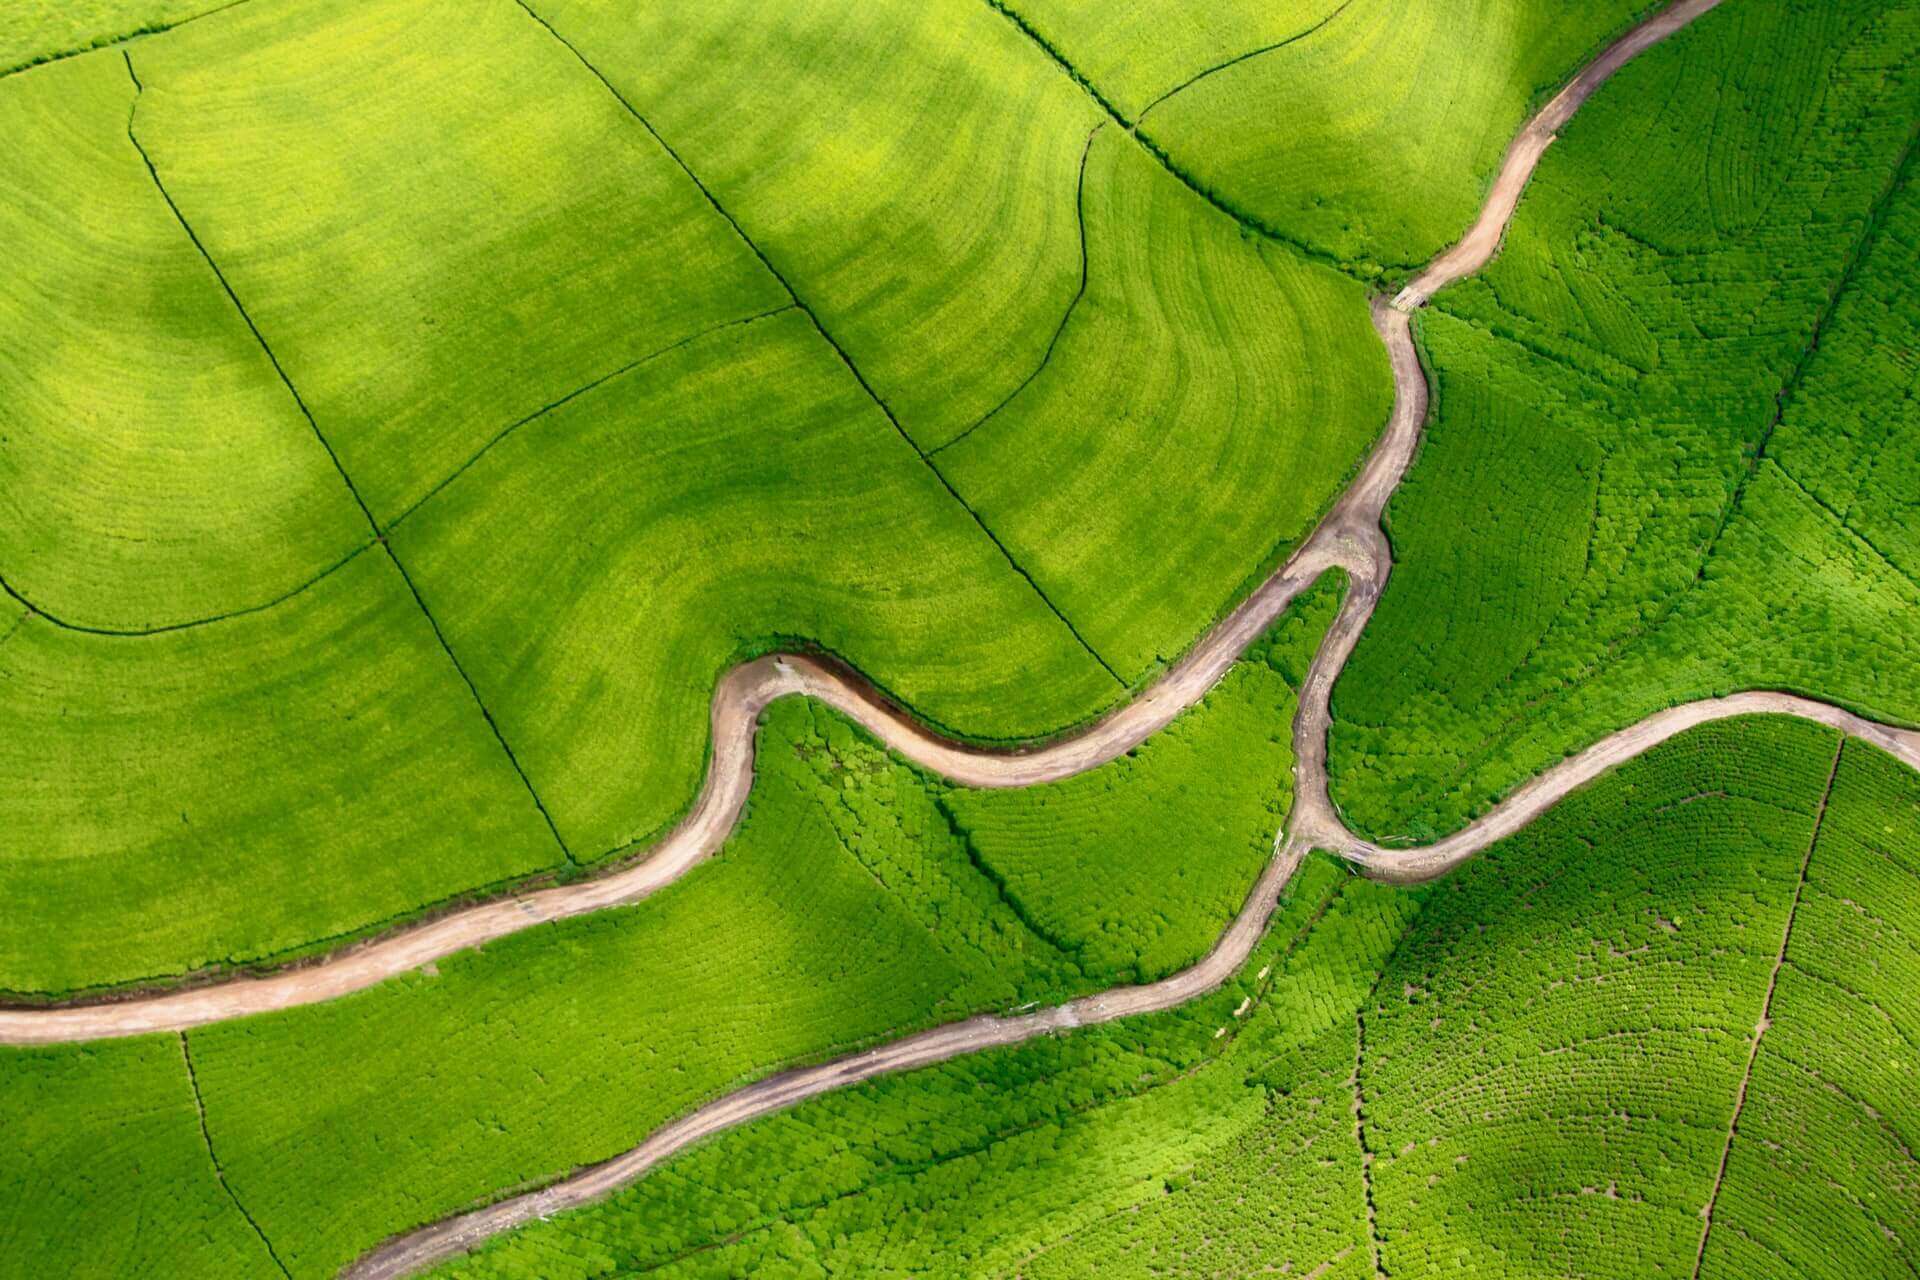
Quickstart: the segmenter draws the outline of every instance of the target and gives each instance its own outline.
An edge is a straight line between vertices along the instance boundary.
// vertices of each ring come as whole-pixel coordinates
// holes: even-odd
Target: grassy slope
[[[0,1268],[11,1277],[59,1275],[77,1280],[114,1280],[129,1276],[276,1275],[273,1260],[219,1183],[210,1160],[178,1038],[169,1036],[71,1049],[10,1052],[4,1064],[6,1087],[0,1091],[0,1134],[5,1134],[4,1172],[0,1174]]]
[[[297,0],[233,9],[136,46],[132,62],[146,85],[133,124],[170,191],[274,350],[378,519],[390,521],[509,424],[648,353],[721,322],[764,311],[787,299],[668,157],[569,54],[512,3],[465,6],[449,0]]]
[[[1838,5],[1767,0],[1724,8],[1628,68],[1590,103],[1544,163],[1498,258],[1483,277],[1444,293],[1421,330],[1437,384],[1437,420],[1389,516],[1398,565],[1379,612],[1336,690],[1332,761],[1336,794],[1358,826],[1389,836],[1418,836],[1454,825],[1561,754],[1670,703],[1740,687],[1792,687],[1902,720],[1920,717],[1920,586],[1912,579],[1913,512],[1902,469],[1919,434],[1911,358],[1882,317],[1910,314],[1916,199],[1895,169],[1911,134],[1920,7],[1869,0]]]
[[[1128,680],[1138,679],[1186,649],[1198,627],[1250,580],[1305,536],[1384,423],[1391,397],[1388,369],[1358,285],[1248,236],[1174,179],[1117,129],[1106,127],[1090,143],[1082,192],[1087,244],[1087,284],[1046,364],[1018,394],[935,458],[959,490],[1099,652]]]
[[[1142,131],[1209,189],[1271,229],[1368,271],[1403,272],[1431,258],[1468,228],[1505,148],[1531,108],[1572,75],[1606,39],[1657,5],[1651,0],[1622,0],[1573,4],[1542,0],[1352,0],[1320,29],[1294,42],[1225,67],[1159,103],[1140,119]]]
[[[34,908],[0,913],[0,990],[52,993],[258,959],[412,910],[456,892],[556,865],[561,854],[392,565],[370,552],[273,612],[150,637],[102,637],[70,632],[29,616],[0,649],[0,818],[0,900]]]
[[[44,610],[73,624],[126,630],[183,622],[261,604],[299,585],[371,537],[333,465],[201,255],[176,220],[126,133],[136,90],[118,53],[101,53],[0,81],[0,193],[0,239],[13,247],[0,298],[0,578]]]
[[[703,761],[711,689],[721,670],[741,655],[804,639],[841,653],[933,720],[977,733],[1009,738],[1070,722],[1119,691],[893,430],[801,314],[793,310],[703,337],[609,382],[509,436],[395,530],[396,546],[571,845],[585,859],[660,830],[693,793]]]
[[[1837,771],[1769,1014],[1772,1021],[1757,1055],[1701,1270],[1704,1280],[1787,1273],[1823,1280],[1911,1271],[1920,1260],[1920,1204],[1915,1195],[1913,1145],[1920,1111],[1914,1048],[1920,1028],[1920,779],[1883,754],[1849,744]]]
[[[1029,810],[1059,811],[1057,795],[1010,793],[965,814],[979,846],[971,849],[952,816],[964,798],[888,757],[836,716],[792,700],[770,710],[757,783],[744,827],[716,861],[650,901],[513,937],[354,997],[292,1013],[199,1030],[189,1036],[214,1140],[231,1185],[296,1275],[325,1275],[386,1235],[500,1190],[626,1149],[659,1124],[732,1084],[916,1026],[1107,986],[1145,967],[1189,964],[1205,952],[1240,904],[1270,850],[1292,760],[1270,742],[1293,717],[1293,683],[1334,610],[1330,586],[1301,604],[1257,661],[1238,668],[1164,738],[1083,780],[1087,788],[1156,796],[1155,818],[1195,839],[1182,847],[1125,839],[1116,815],[1097,808],[1069,817],[1051,876],[1019,861],[1019,832],[1035,825]],[[1174,880],[1179,861],[1180,897],[1122,948],[1098,919],[1060,911],[1060,903],[1095,902],[1110,888]],[[73,1184],[20,1153],[49,1198]],[[1259,766],[1228,770],[1253,734]],[[0,1054],[0,1079],[26,1059]]]
[[[1327,862],[1309,862],[1249,971],[1218,995],[1174,1011],[871,1083],[724,1136],[678,1159],[609,1203],[507,1236],[444,1275],[578,1280],[642,1273],[659,1277],[864,1275],[1195,1276],[1284,1272],[1359,1279],[1374,1275],[1354,1114],[1357,1058],[1383,1262],[1394,1277],[1687,1274],[1757,1009],[1836,743],[1833,734],[1784,720],[1749,720],[1708,727],[1627,766],[1431,890],[1410,894],[1347,878]],[[1880,1193],[1897,1194],[1911,1168],[1878,1172]]]

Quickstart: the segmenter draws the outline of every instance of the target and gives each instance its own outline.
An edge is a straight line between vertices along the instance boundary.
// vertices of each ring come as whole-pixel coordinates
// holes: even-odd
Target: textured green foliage
[[[451,0],[295,1],[234,9],[134,47],[132,61],[145,86],[132,125],[170,192],[270,344],[377,518],[388,522],[508,425],[651,352],[717,323],[764,311],[787,300],[667,155],[570,54],[511,3],[470,6]]]
[[[1717,1204],[1700,1275],[1708,1280],[1776,1273],[1831,1280],[1912,1271],[1920,1244],[1920,1203],[1915,1194],[1914,1124],[1920,1110],[1915,1044],[1920,1037],[1920,781],[1894,758],[1851,743],[1838,763],[1784,960]]]
[[[1903,164],[1920,98],[1920,8],[1908,3],[1762,0],[1723,7],[1628,66],[1589,103],[1546,157],[1494,264],[1441,296],[1420,327],[1438,398],[1431,434],[1388,515],[1398,564],[1379,611],[1335,691],[1334,791],[1355,823],[1384,836],[1418,838],[1455,825],[1561,755],[1672,703],[1751,686],[1797,689],[1895,719],[1920,719],[1920,586],[1913,577],[1916,356],[1899,338],[1912,327],[1916,203]]]
[[[0,939],[0,991],[49,993],[258,960],[418,909],[421,904],[559,864],[559,849],[391,563],[370,551],[272,612],[146,637],[105,637],[64,630],[32,615],[0,622],[0,809]]]
[[[125,131],[137,92],[120,57],[104,53],[9,78],[0,90],[0,240],[9,246],[8,269],[0,279],[0,580],[55,616],[80,626],[131,630],[185,622],[262,604],[284,594],[370,539],[369,531],[318,440],[207,264],[181,229]]]
[[[1041,360],[1061,313],[1076,292],[1081,271],[1075,183],[1088,134],[1103,117],[1097,105],[982,0],[795,0],[772,7],[757,0],[713,0],[697,5],[632,5],[613,0],[531,0],[532,7],[594,64],[671,145],[816,313],[912,438],[929,450],[945,443],[1011,392]]]
[[[1835,734],[1794,721],[1763,720],[1707,726],[1623,769],[1435,888],[1374,992],[1365,1017],[1364,1113],[1384,1259],[1393,1277],[1438,1275],[1640,1277],[1688,1274],[1750,1043],[1835,749]]]
[[[1246,972],[1214,995],[1165,1014],[1043,1039],[828,1096],[704,1144],[605,1204],[516,1234],[447,1269],[448,1274],[565,1280],[644,1273],[680,1278],[743,1275],[949,1276],[998,1274],[1135,1276],[1165,1264],[1169,1235],[1212,1231],[1218,1262],[1255,1273],[1267,1263],[1305,1270],[1348,1249],[1364,1229],[1350,1116],[1353,1010],[1397,930],[1402,895],[1353,883],[1329,862],[1309,863]],[[1227,1188],[1262,1182],[1268,1169],[1286,1179],[1286,1191],[1260,1185],[1259,1200],[1236,1208]],[[1300,1100],[1298,1111],[1269,1120],[1284,1090]]]
[[[1090,719],[1176,654],[1309,528],[1380,424],[1386,373],[1352,283],[1252,240],[1159,168],[1099,107],[1014,24],[979,3],[683,7],[459,5],[447,0],[287,0],[238,6],[152,37],[5,78],[0,110],[26,142],[0,161],[9,229],[29,248],[0,305],[0,576],[51,623],[128,632],[253,614],[293,644],[304,596],[380,533],[577,861],[591,863],[663,832],[695,794],[714,680],[737,658],[797,644],[835,651],[942,730],[992,742],[1039,737]],[[295,951],[558,862],[494,842],[461,871],[435,849],[401,860],[385,837],[400,819],[316,828],[300,803],[276,827],[214,832],[211,847],[271,837],[258,868],[222,860],[210,893],[163,895],[181,945],[89,971],[76,954],[18,984],[80,987]],[[374,779],[362,796],[453,843],[472,834],[473,783],[429,777],[430,754],[401,805]],[[90,794],[113,786],[113,756],[19,744],[22,767]],[[83,893],[84,866],[132,866],[113,903],[157,886],[178,864],[135,857],[127,838],[64,866],[60,896]],[[323,840],[326,874],[351,885],[325,904],[276,892],[281,867]],[[37,912],[7,941],[22,952],[73,948],[39,939],[62,924]],[[276,902],[270,927],[211,920],[246,898]],[[922,457],[1005,401],[1006,408],[949,457]],[[412,643],[416,622],[363,639],[373,653]],[[195,653],[241,652],[246,636],[210,630]],[[185,694],[147,719],[191,722],[199,702]],[[25,844],[71,844],[101,831],[80,823]],[[422,681],[445,679],[446,656],[425,652]]]
[[[1505,149],[1527,114],[1629,21],[1658,6],[1650,0],[1419,0],[1351,0],[1308,35],[1257,54],[1262,42],[1250,41],[1240,52],[1254,55],[1229,61],[1146,111],[1141,130],[1202,184],[1267,227],[1368,271],[1407,270],[1430,259],[1468,227]]]
[[[117,1280],[129,1276],[258,1276],[275,1274],[273,1260],[219,1185],[204,1140],[179,1040],[170,1036],[70,1049],[4,1051],[0,1065],[0,1268],[11,1276],[56,1276],[84,1280]]]
[[[1625,766],[1431,890],[1411,894],[1345,878],[1330,863],[1309,862],[1247,972],[1217,995],[1184,1008],[870,1083],[720,1137],[666,1165],[608,1203],[533,1226],[442,1269],[446,1276],[594,1280],[615,1276],[835,1275],[1153,1277],[1264,1273],[1371,1278],[1374,1247],[1391,1276],[1688,1275],[1763,993],[1837,744],[1832,733],[1790,721],[1747,720],[1706,727]],[[1913,783],[1900,804],[1874,798],[1859,816],[1876,826],[1907,821]],[[1884,1274],[1893,1260],[1885,1244],[1836,1274]],[[1875,1192],[1903,1196],[1911,1160],[1889,1170]],[[1379,1229],[1371,1240],[1364,1207],[1363,1141]]]
[[[768,710],[747,817],[719,858],[648,900],[513,936],[342,1000],[189,1033],[210,1123],[230,1183],[296,1275],[326,1275],[391,1233],[449,1213],[500,1188],[547,1178],[634,1145],[655,1127],[736,1084],[923,1025],[1104,988],[1146,967],[1197,960],[1240,907],[1279,827],[1290,758],[1271,752],[1232,786],[1212,782],[1240,758],[1238,734],[1281,735],[1294,714],[1293,684],[1331,614],[1335,589],[1328,583],[1284,621],[1253,663],[1185,716],[1169,738],[1081,780],[1100,791],[1132,786],[1158,798],[1150,820],[1193,835],[1179,891],[1193,899],[1122,947],[1113,937],[1074,937],[1079,915],[1063,922],[1058,940],[1010,897],[1009,884],[952,825],[950,789],[890,757],[846,721],[805,701],[781,701]],[[1116,838],[1109,815],[1095,813],[1078,830],[1108,858],[1063,857],[1044,881],[1035,867],[1018,884],[1044,905],[1096,899],[1109,883],[1135,887],[1173,878],[1168,845]],[[1045,802],[1014,793],[991,816],[1018,828],[1016,808]]]
[[[806,637],[880,676],[892,692],[937,722],[1004,739],[1072,723],[1119,690],[886,422],[801,314],[793,310],[708,334],[610,381],[509,435],[396,529],[393,542],[570,844],[594,857],[660,831],[692,794],[701,769],[712,686],[734,659]]]
[[[1217,0],[1205,5],[1183,5],[1164,0],[1022,0],[1005,5],[1052,48],[1060,52],[1125,118],[1135,119],[1152,103],[1223,63],[1303,36],[1339,10],[1342,0]]]
[[[1099,653],[1131,682],[1185,650],[1194,619],[1206,618],[1307,535],[1386,418],[1391,395],[1384,352],[1370,327],[1360,286],[1247,235],[1172,177],[1118,129],[1102,128],[1089,142],[1082,195],[1087,257],[1085,292],[1065,317],[1057,344],[1023,389],[935,457],[959,490]]]
[[[1232,916],[1268,858],[1287,811],[1291,787],[1293,698],[1317,640],[1337,608],[1337,585],[1329,580],[1318,585],[1190,712],[1119,761],[1062,782],[1012,791],[951,791],[940,801],[985,867],[1033,927],[1071,950],[1084,970],[1134,981],[1150,981],[1197,961]]]

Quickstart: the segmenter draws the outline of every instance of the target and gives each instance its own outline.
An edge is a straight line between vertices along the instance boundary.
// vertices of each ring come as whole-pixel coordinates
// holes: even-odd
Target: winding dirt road
[[[811,656],[777,655],[741,665],[721,680],[711,707],[712,759],[694,810],[643,862],[600,879],[533,892],[466,909],[294,970],[110,1003],[0,1011],[0,1044],[46,1044],[168,1031],[331,999],[533,925],[636,901],[673,882],[720,847],[738,820],[752,783],[754,738],[761,711],[780,696],[812,696],[850,716],[904,756],[967,787],[1015,788],[1065,778],[1109,762],[1142,742],[1200,699],[1297,596],[1331,568],[1347,571],[1351,589],[1310,667],[1295,724],[1297,795],[1274,856],[1231,925],[1199,964],[1152,985],[1114,989],[1054,1008],[1011,1017],[984,1016],[930,1030],[818,1066],[784,1072],[739,1089],[660,1129],[631,1151],[544,1188],[396,1237],[345,1273],[362,1278],[403,1276],[530,1220],[601,1198],[685,1147],[733,1126],[849,1084],[1066,1029],[1172,1007],[1222,985],[1249,957],[1299,860],[1314,847],[1340,854],[1382,880],[1408,883],[1431,879],[1520,828],[1601,773],[1694,726],[1736,715],[1774,713],[1805,717],[1866,740],[1920,770],[1920,732],[1881,725],[1827,703],[1782,693],[1750,692],[1676,706],[1618,731],[1532,779],[1464,830],[1425,848],[1389,851],[1348,831],[1327,794],[1326,743],[1331,690],[1385,587],[1392,563],[1380,522],[1387,501],[1409,467],[1428,408],[1428,388],[1412,342],[1409,314],[1445,285],[1477,270],[1491,258],[1536,164],[1560,127],[1600,84],[1630,58],[1716,6],[1721,0],[1678,0],[1613,43],[1535,116],[1512,143],[1474,227],[1390,301],[1375,301],[1372,320],[1390,356],[1397,399],[1387,428],[1358,477],[1303,547],[1144,694],[1072,737],[1024,751],[991,751],[945,740],[919,725],[850,669]]]
[[[1296,724],[1297,792],[1289,833],[1298,842],[1340,853],[1382,878],[1403,881],[1431,878],[1513,831],[1602,771],[1696,724],[1758,710],[1805,716],[1869,739],[1920,769],[1920,733],[1881,726],[1824,703],[1783,694],[1753,693],[1673,707],[1609,737],[1533,779],[1477,823],[1427,849],[1386,850],[1348,832],[1328,797],[1325,757],[1330,692],[1385,586],[1392,564],[1380,521],[1387,501],[1409,467],[1428,408],[1428,388],[1411,340],[1409,313],[1445,284],[1476,271],[1489,260],[1535,166],[1559,127],[1609,75],[1632,56],[1716,6],[1719,0],[1678,0],[1610,45],[1528,123],[1511,146],[1473,229],[1389,302],[1375,301],[1371,318],[1390,356],[1396,397],[1390,421],[1358,477],[1303,546],[1145,693],[1082,731],[1044,746],[1008,752],[957,744],[928,731],[849,668],[809,655],[774,655],[736,667],[722,679],[711,705],[711,763],[693,810],[643,861],[601,878],[517,895],[465,909],[279,973],[127,999],[42,1008],[0,1009],[0,1044],[45,1044],[171,1031],[338,998],[457,952],[532,926],[643,899],[676,880],[719,848],[738,822],[752,784],[754,741],[759,715],[777,697],[812,696],[855,719],[904,757],[964,785],[982,788],[1022,787],[1072,776],[1111,761],[1140,744],[1201,698],[1299,595],[1333,567],[1350,574],[1350,594],[1309,671]]]
[[[1920,732],[1887,726],[1818,700],[1776,692],[1748,692],[1671,707],[1601,740],[1529,781],[1479,820],[1429,847],[1393,851],[1360,839],[1343,824],[1327,792],[1326,745],[1331,691],[1386,585],[1392,562],[1380,521],[1387,501],[1410,465],[1428,409],[1429,392],[1411,337],[1410,313],[1446,284],[1479,270],[1493,256],[1532,171],[1561,126],[1604,80],[1633,56],[1715,7],[1721,0],[1678,0],[1613,43],[1533,118],[1512,144],[1473,228],[1393,298],[1374,303],[1372,320],[1390,356],[1397,398],[1389,424],[1358,478],[1300,550],[1143,696],[1070,739],[1025,752],[991,753],[940,739],[879,697],[857,674],[797,656],[765,659],[732,672],[714,705],[715,764],[694,814],[647,863],[598,884],[548,891],[543,919],[645,895],[703,858],[732,825],[750,783],[753,724],[772,698],[798,693],[818,698],[856,719],[902,755],[967,786],[1016,787],[1063,778],[1107,762],[1141,742],[1199,699],[1298,595],[1332,567],[1350,574],[1351,589],[1309,669],[1295,721],[1296,795],[1273,858],[1228,929],[1199,964],[1152,985],[1118,988],[1030,1014],[980,1017],[932,1029],[821,1065],[783,1072],[736,1090],[661,1128],[635,1149],[540,1189],[403,1234],[365,1256],[343,1274],[361,1280],[406,1276],[530,1221],[596,1201],[631,1183],[674,1153],[719,1132],[847,1085],[1064,1030],[1173,1007],[1224,984],[1248,959],[1304,854],[1315,847],[1340,854],[1380,880],[1409,884],[1432,879],[1525,826],[1561,799],[1613,767],[1697,725],[1759,712],[1800,716],[1866,740],[1920,771]]]

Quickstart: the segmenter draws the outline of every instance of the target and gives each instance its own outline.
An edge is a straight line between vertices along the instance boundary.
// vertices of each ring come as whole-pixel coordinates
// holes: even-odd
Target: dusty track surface
[[[1397,399],[1386,431],[1356,480],[1305,545],[1147,692],[1081,732],[1043,747],[1002,753],[951,742],[926,730],[850,670],[812,656],[776,655],[739,666],[722,679],[711,708],[712,761],[694,810],[642,863],[599,879],[520,895],[446,916],[300,969],[115,1003],[0,1012],[0,1044],[52,1043],[166,1031],[331,999],[533,925],[639,900],[671,883],[719,848],[738,820],[752,783],[754,738],[760,713],[777,697],[812,696],[852,717],[906,758],[967,786],[1006,789],[1062,779],[1109,762],[1142,742],[1200,699],[1297,596],[1333,567],[1350,574],[1350,591],[1308,673],[1295,725],[1297,790],[1286,832],[1239,914],[1202,962],[1155,985],[1111,989],[1049,1010],[1008,1017],[984,1016],[933,1029],[818,1066],[783,1072],[730,1093],[662,1128],[633,1150],[544,1188],[399,1236],[348,1269],[352,1277],[391,1277],[410,1273],[532,1219],[594,1201],[635,1180],[666,1157],[722,1130],[852,1083],[1071,1028],[1172,1007],[1222,985],[1248,958],[1301,858],[1314,847],[1337,852],[1384,881],[1415,882],[1432,878],[1524,826],[1569,793],[1614,766],[1696,725],[1737,715],[1771,713],[1801,716],[1863,738],[1920,770],[1920,732],[1887,727],[1817,700],[1770,692],[1745,693],[1673,707],[1603,739],[1531,780],[1474,824],[1427,848],[1390,851],[1348,832],[1327,795],[1326,742],[1331,689],[1374,609],[1392,568],[1380,515],[1411,461],[1428,408],[1428,389],[1412,342],[1409,317],[1434,291],[1479,269],[1493,256],[1532,171],[1559,128],[1609,75],[1636,54],[1716,6],[1720,0],[1678,0],[1612,44],[1544,108],[1514,140],[1473,229],[1389,301],[1376,301],[1372,319],[1391,359]]]

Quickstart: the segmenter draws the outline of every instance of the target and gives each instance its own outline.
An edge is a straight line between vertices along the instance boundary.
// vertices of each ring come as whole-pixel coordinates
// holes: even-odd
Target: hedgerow
[[[0,76],[48,60],[57,59],[192,18],[219,7],[223,0],[65,0],[61,3],[19,6],[0,30]]]
[[[1882,353],[1883,316],[1910,313],[1915,214],[1905,161],[1920,82],[1912,73],[1920,30],[1906,4],[1761,2],[1721,8],[1628,66],[1590,101],[1542,163],[1499,256],[1483,275],[1444,292],[1419,327],[1438,406],[1428,441],[1388,512],[1397,565],[1379,610],[1336,689],[1331,754],[1334,792],[1355,825],[1384,837],[1417,839],[1456,826],[1557,757],[1669,704],[1751,686],[1795,689],[1896,720],[1920,719],[1920,587],[1911,576],[1914,507],[1901,482],[1916,434],[1911,360]]]

